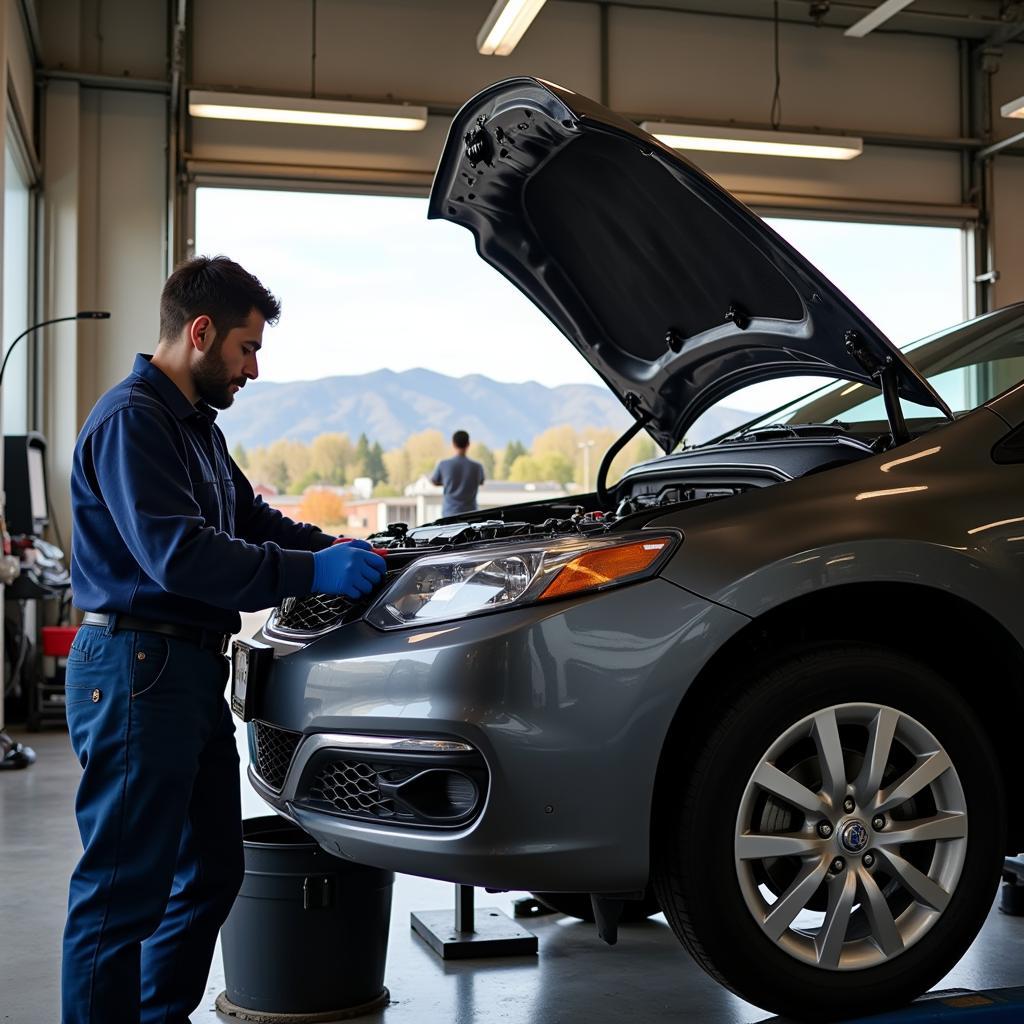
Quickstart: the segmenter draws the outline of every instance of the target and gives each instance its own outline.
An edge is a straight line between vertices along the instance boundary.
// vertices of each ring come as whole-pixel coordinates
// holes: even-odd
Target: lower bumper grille
[[[363,762],[340,760],[329,763],[323,768],[309,787],[308,795],[311,800],[323,802],[338,812],[362,816],[382,818],[394,818],[396,814],[395,801],[381,793],[380,784],[383,776],[378,767]]]
[[[272,789],[279,792],[282,787],[302,734],[278,728],[259,721],[254,721],[255,755],[255,769],[260,778]]]
[[[296,792],[296,805],[343,816],[386,824],[441,828],[462,826],[478,814],[483,805],[487,787],[487,768],[478,753],[450,755],[374,754],[371,760],[362,760],[357,753],[335,749],[322,751],[312,757],[304,770]]]

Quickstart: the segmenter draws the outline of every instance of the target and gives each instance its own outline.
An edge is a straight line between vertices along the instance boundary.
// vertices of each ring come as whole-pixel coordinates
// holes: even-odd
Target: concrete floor
[[[618,1022],[628,1015],[635,1024],[651,1021],[684,1021],[702,1024],[748,1024],[769,1019],[771,1015],[732,996],[704,974],[683,951],[660,915],[647,923],[623,928],[615,948],[600,943],[592,926],[556,914],[522,922],[538,935],[540,951],[536,957],[454,963],[442,963],[409,928],[409,912],[452,906],[452,886],[402,875],[396,879],[386,979],[393,1001],[388,1009],[360,1020],[393,1024],[560,1024]],[[14,1024],[55,1024],[59,1019],[59,956],[68,878],[80,850],[73,809],[79,769],[64,732],[23,735],[11,733],[36,748],[39,760],[31,769],[0,775],[0,1022]],[[1009,918],[993,910],[983,931],[962,962],[936,988],[986,989],[1024,985],[1024,918]],[[214,1010],[214,998],[225,988],[218,949],[203,1004],[192,1016],[194,1024],[232,1021]],[[246,818],[262,816],[267,808],[243,782],[243,807]],[[496,906],[509,912],[516,894],[492,896],[477,890],[477,906]],[[243,765],[246,761],[244,730],[238,730]]]

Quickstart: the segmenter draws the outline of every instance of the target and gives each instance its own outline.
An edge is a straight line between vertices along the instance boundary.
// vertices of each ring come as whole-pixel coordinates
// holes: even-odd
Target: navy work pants
[[[88,626],[79,630],[67,664],[67,715],[72,746],[84,770],[75,804],[84,853],[71,878],[62,970],[62,1024],[184,1024],[202,999],[218,932],[238,892],[243,874],[239,773],[232,718],[224,698],[228,661],[187,641],[158,634]]]

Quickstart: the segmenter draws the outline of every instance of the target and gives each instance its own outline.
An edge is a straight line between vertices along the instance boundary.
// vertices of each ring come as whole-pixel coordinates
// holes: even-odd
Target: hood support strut
[[[596,485],[596,492],[602,505],[607,505],[610,499],[607,489],[607,478],[611,464],[616,456],[628,442],[642,430],[650,418],[650,414],[638,408],[634,402],[633,409],[634,413],[638,418],[607,450],[599,467]]]
[[[881,360],[870,352],[857,332],[851,330],[846,332],[844,340],[846,349],[872,378],[881,389],[894,447],[912,439],[899,400],[899,374],[897,364],[888,353]]]

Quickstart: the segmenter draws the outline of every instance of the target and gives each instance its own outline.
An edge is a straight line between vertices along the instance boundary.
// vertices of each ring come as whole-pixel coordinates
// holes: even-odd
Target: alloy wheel
[[[746,784],[736,821],[735,866],[745,904],[766,937],[793,958],[823,970],[858,971],[893,959],[922,938],[941,917],[956,888],[967,853],[968,820],[963,786],[950,757],[932,733],[914,718],[894,708],[867,702],[827,706],[787,729],[762,756]]]

